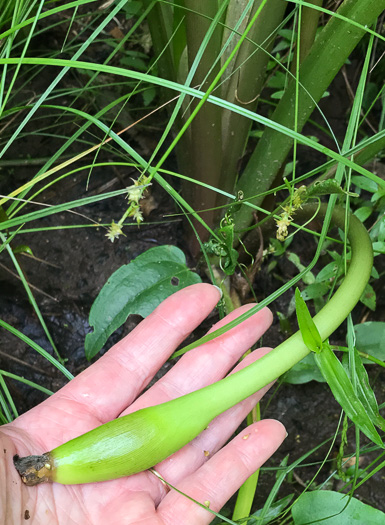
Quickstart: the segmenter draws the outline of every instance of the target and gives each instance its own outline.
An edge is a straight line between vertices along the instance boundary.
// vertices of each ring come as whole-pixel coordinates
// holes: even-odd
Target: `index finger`
[[[95,363],[85,370],[55,394],[44,402],[45,409],[63,405],[63,403],[76,404],[78,411],[86,410],[103,423],[115,418],[135,399],[178,346],[210,313],[220,298],[219,290],[213,285],[201,283],[184,288],[166,299],[128,335],[113,347]]]

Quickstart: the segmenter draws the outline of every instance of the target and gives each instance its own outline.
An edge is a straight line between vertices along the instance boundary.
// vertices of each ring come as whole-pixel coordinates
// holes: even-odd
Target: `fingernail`
[[[217,285],[212,285],[219,291],[220,295],[220,299],[221,297],[222,299],[223,293],[220,287],[216,286]]]

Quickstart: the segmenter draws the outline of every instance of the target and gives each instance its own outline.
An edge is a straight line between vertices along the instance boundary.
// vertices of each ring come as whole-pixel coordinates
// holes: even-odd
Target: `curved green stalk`
[[[284,373],[310,352],[298,332],[268,354],[244,369],[216,383],[171,401],[153,407],[149,407],[107,423],[58,447],[46,455],[15,459],[15,465],[25,483],[33,485],[45,481],[54,481],[64,484],[74,484],[101,481],[126,476],[148,469],[178,450],[204,430],[213,418],[259,390]],[[373,258],[371,241],[362,223],[355,216],[350,216],[348,236],[353,252],[348,272],[341,286],[324,308],[313,318],[323,341],[329,337],[344,320],[361,297],[371,272]],[[345,209],[334,209],[333,221],[340,229],[345,227]]]

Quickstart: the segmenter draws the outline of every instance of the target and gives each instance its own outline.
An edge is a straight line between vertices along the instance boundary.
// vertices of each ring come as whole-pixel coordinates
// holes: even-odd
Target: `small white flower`
[[[127,190],[127,195],[128,201],[138,203],[141,198],[142,198],[142,194],[143,188],[139,188],[138,186],[134,184],[134,185],[128,187]]]
[[[136,181],[132,179],[134,183],[134,184],[128,187],[127,188],[127,197],[129,202],[132,202],[138,204],[140,199],[143,198],[143,194],[146,188],[149,184],[146,185],[141,182],[137,179]]]
[[[115,239],[116,239],[120,236],[118,235],[124,235],[122,230],[119,224],[118,224],[113,221],[112,222],[108,230],[108,232],[106,235],[107,238],[113,243]]]
[[[137,224],[139,225],[144,219],[143,220],[143,215],[139,207],[135,210],[135,211],[133,215],[132,216],[135,221],[136,219]]]
[[[288,234],[288,226],[290,226],[292,218],[285,214],[283,214],[281,218],[282,219],[276,220],[277,228],[276,237],[279,241],[284,242]]]

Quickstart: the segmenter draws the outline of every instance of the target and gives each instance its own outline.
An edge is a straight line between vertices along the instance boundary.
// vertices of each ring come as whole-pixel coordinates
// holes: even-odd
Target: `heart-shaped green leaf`
[[[110,335],[124,323],[130,314],[136,314],[146,317],[165,299],[177,291],[192,284],[201,282],[200,277],[186,266],[186,260],[183,252],[174,246],[165,245],[148,250],[126,265],[114,272],[103,287],[91,308],[89,322],[94,329],[92,333],[87,334],[85,341],[85,351],[87,359],[94,357],[104,345]]]
[[[384,343],[385,337],[385,322],[376,322],[371,321],[355,325],[354,329],[356,336],[356,346],[358,350],[371,355],[381,360],[385,360],[385,347]],[[371,362],[365,359],[363,363],[370,364]]]
[[[292,515],[295,525],[317,523],[327,525],[361,525],[365,524],[378,525],[385,523],[385,514],[382,512],[360,501],[354,497],[350,499],[344,494],[332,491],[324,490],[319,490],[303,494],[292,507]]]

